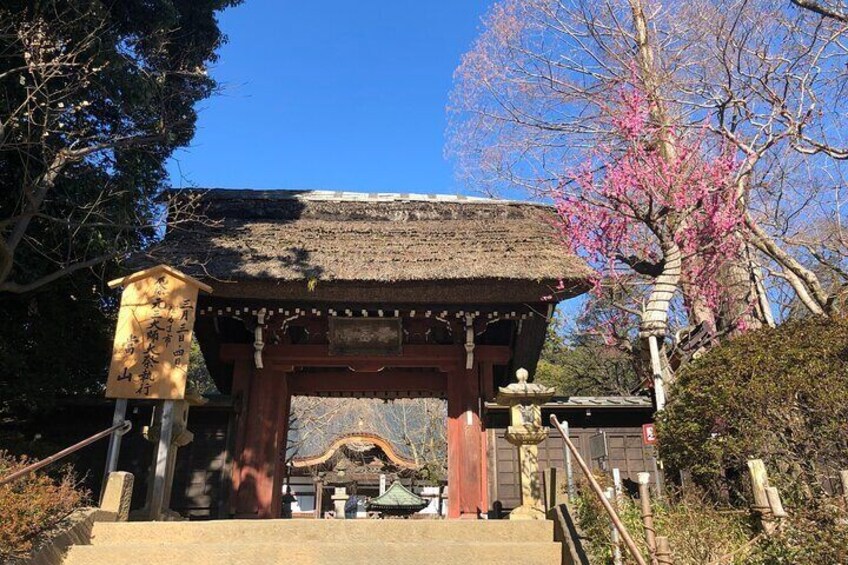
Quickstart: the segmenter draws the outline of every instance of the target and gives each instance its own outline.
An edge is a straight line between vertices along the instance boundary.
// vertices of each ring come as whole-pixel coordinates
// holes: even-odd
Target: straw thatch
[[[290,191],[203,190],[200,207],[210,221],[170,230],[157,255],[167,262],[208,280],[250,282],[271,281],[276,284],[292,281],[355,283],[463,282],[493,280],[547,282],[584,281],[591,272],[581,260],[569,254],[559,240],[552,224],[554,216],[551,208],[529,203],[457,197]],[[181,199],[197,196],[198,191],[180,193]]]

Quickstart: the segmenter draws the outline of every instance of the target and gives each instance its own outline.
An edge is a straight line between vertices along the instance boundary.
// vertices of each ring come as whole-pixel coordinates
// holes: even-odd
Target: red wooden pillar
[[[448,501],[448,518],[476,518],[487,511],[483,486],[485,482],[484,471],[484,460],[480,411],[480,394],[478,370],[475,364],[474,369],[453,371],[448,376]]]
[[[251,361],[237,361],[234,368],[233,395],[240,400],[237,407],[236,448],[233,460],[232,483],[230,510],[233,516],[239,518],[273,518],[279,514],[282,475],[284,463],[289,400],[286,373],[278,370],[261,370],[254,368]]]
[[[273,481],[272,514],[272,518],[281,518],[281,504],[282,490],[285,478],[285,468],[287,448],[287,441],[288,425],[290,417],[291,393],[289,392],[288,379],[288,373],[282,373],[279,375],[283,381],[282,392],[282,409],[279,414],[277,440],[275,456],[275,465]]]

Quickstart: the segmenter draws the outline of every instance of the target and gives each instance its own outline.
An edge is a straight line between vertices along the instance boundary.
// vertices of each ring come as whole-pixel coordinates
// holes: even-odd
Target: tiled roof
[[[405,488],[400,482],[395,481],[383,494],[370,500],[367,504],[368,510],[409,509],[422,509],[428,505],[428,501]]]
[[[558,397],[554,397],[542,406],[546,408],[642,408],[648,409],[653,407],[651,399],[645,396],[571,396],[565,397],[562,396]],[[506,408],[493,403],[487,403],[487,408]]]

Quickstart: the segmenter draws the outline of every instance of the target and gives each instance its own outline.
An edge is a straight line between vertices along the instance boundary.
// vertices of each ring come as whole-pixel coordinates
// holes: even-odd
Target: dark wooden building
[[[233,397],[224,395],[211,397],[205,405],[191,408],[188,425],[194,434],[194,440],[178,451],[170,508],[191,519],[222,519],[230,516],[229,498],[231,491],[232,463],[238,453],[234,452],[236,412]],[[636,480],[635,474],[641,471],[654,471],[654,450],[642,442],[642,425],[652,421],[653,408],[649,397],[556,397],[543,408],[543,422],[552,414],[569,424],[571,437],[586,460],[597,470],[599,462],[590,458],[589,438],[601,432],[606,433],[609,450],[607,469],[619,468],[624,479]],[[520,503],[517,450],[504,439],[507,417],[505,408],[485,402],[482,421],[486,438],[487,498],[489,510],[496,502],[507,511]],[[71,444],[107,426],[111,420],[112,404],[104,398],[64,402],[44,420],[33,424],[45,440],[59,446]],[[144,503],[146,492],[145,480],[152,453],[152,445],[141,437],[140,431],[150,422],[150,403],[131,402],[128,414],[133,423],[133,431],[125,437],[119,467],[136,475],[132,507],[138,508]],[[297,493],[302,506],[314,510],[316,490],[307,467],[340,450],[341,441],[333,441],[315,461],[303,460],[300,467],[288,481]],[[93,492],[98,492],[106,451],[94,444],[76,455],[73,463]],[[547,440],[539,445],[540,468],[564,466],[563,442],[552,430]],[[398,471],[409,464],[395,447],[386,447],[387,460],[396,464]],[[398,478],[409,480],[402,471]],[[575,477],[580,480],[579,470],[575,470]]]
[[[279,516],[282,487],[287,480],[286,451],[290,401],[293,395],[384,398],[437,397],[447,401],[448,517],[476,517],[490,512],[494,503],[508,509],[518,504],[517,450],[503,439],[508,412],[494,403],[496,389],[509,383],[520,366],[534,372],[555,303],[585,291],[590,270],[578,259],[567,254],[558,239],[550,207],[526,203],[457,197],[322,192],[213,190],[175,193],[168,232],[154,256],[212,285],[214,293],[200,297],[195,331],[208,367],[221,394],[190,410],[189,425],[195,440],[179,450],[170,508],[194,519]],[[626,477],[654,467],[652,449],[641,444],[641,425],[651,420],[652,406],[647,397],[603,398],[557,398],[543,408],[544,422],[552,412],[570,423],[572,436],[588,458],[588,438],[601,430],[607,433],[610,467],[618,467]],[[66,404],[38,429],[58,445],[66,445],[106,426],[111,419],[110,402],[94,399]],[[143,504],[152,446],[138,434],[150,421],[151,403],[131,402],[129,414],[135,430],[125,438],[119,467],[137,475],[133,504]],[[104,455],[90,447],[75,461],[96,491]],[[542,467],[563,464],[562,441],[552,436],[539,447]]]
[[[642,426],[653,422],[654,409],[651,398],[646,396],[612,396],[608,397],[556,397],[542,407],[543,423],[548,424],[550,415],[555,414],[560,421],[568,424],[570,438],[592,470],[608,471],[618,468],[625,483],[635,484],[638,472],[651,472],[654,477],[658,468],[654,446],[645,444]],[[510,509],[520,504],[520,472],[517,451],[504,437],[508,423],[508,408],[487,403],[485,423],[488,429],[489,456],[490,462],[489,499],[500,503],[503,508]],[[548,436],[538,447],[540,469],[552,467],[565,468],[565,445],[557,431],[549,428]],[[603,434],[608,454],[603,460],[592,458],[591,438]],[[574,473],[579,481],[582,473],[574,462]]]

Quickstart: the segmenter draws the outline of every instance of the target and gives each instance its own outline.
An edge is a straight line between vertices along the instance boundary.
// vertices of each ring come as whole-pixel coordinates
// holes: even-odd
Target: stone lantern
[[[541,495],[538,456],[538,444],[545,440],[548,434],[547,428],[542,426],[541,413],[541,406],[554,396],[554,389],[535,383],[528,383],[528,371],[522,368],[516,371],[517,382],[499,388],[497,399],[498,404],[510,406],[510,425],[505,436],[510,443],[518,447],[519,457],[522,504],[510,513],[509,519],[544,519],[545,515]]]
[[[335,519],[346,519],[345,507],[350,497],[347,493],[347,489],[344,487],[336,487],[334,493],[331,497],[331,499],[334,505],[335,513]]]

